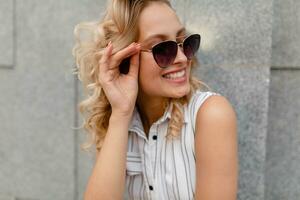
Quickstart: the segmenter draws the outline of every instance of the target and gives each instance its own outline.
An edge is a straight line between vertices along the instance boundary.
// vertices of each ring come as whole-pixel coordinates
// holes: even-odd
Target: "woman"
[[[85,193],[85,199],[122,199],[124,195],[131,199],[170,199],[231,200],[236,199],[238,169],[237,154],[236,115],[228,100],[219,94],[208,91],[202,91],[202,82],[196,80],[190,72],[195,63],[194,55],[198,49],[200,42],[200,34],[188,34],[172,8],[168,0],[113,0],[109,3],[104,19],[99,23],[84,23],[77,26],[75,32],[77,43],[73,50],[77,62],[79,77],[89,92],[87,99],[81,103],[81,111],[86,117],[85,126],[91,137],[90,143],[96,145],[97,149],[95,166],[89,179]],[[89,30],[93,33],[91,41],[80,37],[80,31]]]

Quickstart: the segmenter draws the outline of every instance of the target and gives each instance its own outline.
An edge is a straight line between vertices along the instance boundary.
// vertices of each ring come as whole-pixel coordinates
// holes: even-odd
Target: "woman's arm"
[[[211,96],[204,102],[198,111],[197,115],[196,126],[195,146],[196,152],[196,200],[235,200],[237,195],[238,177],[238,156],[236,115],[232,107],[225,97],[219,96]]]
[[[99,82],[103,89],[112,109],[112,113],[109,120],[108,129],[100,151],[97,155],[96,162],[86,188],[85,196],[84,200],[118,200],[123,198],[124,189],[125,187],[126,161],[126,157],[128,137],[128,129],[134,108],[138,90],[138,81],[139,55],[140,45],[134,43],[114,54],[112,54],[113,47],[111,43],[109,43],[104,52],[104,53],[99,62]],[[131,57],[130,62],[130,66],[128,74],[120,74],[119,67],[121,61],[127,57]]]
[[[95,165],[89,180],[85,194],[85,200],[111,200],[122,199],[124,191],[125,184],[126,162],[126,158],[128,135],[128,127],[130,118],[123,116],[112,115],[109,121],[109,126],[101,151],[97,154],[96,161]]]

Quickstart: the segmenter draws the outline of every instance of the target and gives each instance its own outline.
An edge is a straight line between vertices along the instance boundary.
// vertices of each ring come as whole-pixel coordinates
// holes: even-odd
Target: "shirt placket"
[[[154,123],[151,127],[149,131],[149,136],[144,147],[145,157],[144,159],[146,171],[145,175],[149,185],[148,186],[149,195],[151,196],[151,199],[157,199],[156,195],[159,194],[159,188],[155,183],[156,170],[154,169],[156,168],[157,156],[158,129],[158,124]]]

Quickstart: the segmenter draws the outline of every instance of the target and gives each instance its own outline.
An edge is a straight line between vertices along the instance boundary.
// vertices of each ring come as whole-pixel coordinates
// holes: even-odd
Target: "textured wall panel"
[[[268,128],[267,147],[266,178],[266,200],[280,200],[284,199],[293,200],[298,200],[300,196],[300,171],[299,173],[300,160],[300,91],[299,87],[300,83],[300,70],[288,70],[284,71],[276,70],[272,70],[271,74],[270,91],[269,118]]]
[[[3,67],[12,67],[14,63],[14,23],[15,21],[13,17],[14,17],[14,0],[8,0],[10,1],[4,0],[0,0],[0,26],[1,24],[0,31],[0,68]]]
[[[287,0],[283,1],[279,0],[274,0],[274,15],[273,22],[274,20],[273,29],[273,37],[272,44],[273,48],[272,57],[272,66],[285,67],[295,67],[300,68],[300,36],[299,38],[300,32],[300,1],[294,0]]]
[[[189,0],[186,12],[186,25],[189,30],[193,32],[199,32],[202,36],[201,51],[200,56],[202,64],[208,64],[227,65],[238,64],[259,66],[262,65],[270,65],[270,58],[271,54],[270,49],[271,45],[272,17],[272,0],[255,0],[251,1],[229,0],[212,1],[208,0]]]
[[[1,106],[0,110],[1,128],[0,136],[1,140],[0,153],[0,191],[17,197],[21,199],[29,199],[62,200],[74,198],[74,135],[71,129],[74,119],[74,97],[73,78],[70,73],[72,62],[70,55],[70,50],[73,39],[71,35],[73,28],[71,24],[74,17],[72,4],[67,1],[39,1],[30,0],[16,2],[16,26],[18,34],[16,42],[18,53],[16,70],[1,70],[0,77]]]
[[[16,198],[10,195],[5,194],[1,194],[0,192],[0,200],[16,200]]]

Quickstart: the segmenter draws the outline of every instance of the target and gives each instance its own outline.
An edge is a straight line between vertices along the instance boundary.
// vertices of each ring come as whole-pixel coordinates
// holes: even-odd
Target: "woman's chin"
[[[173,92],[172,97],[173,98],[180,98],[185,96],[189,94],[190,90],[190,86],[187,87],[178,89]]]

